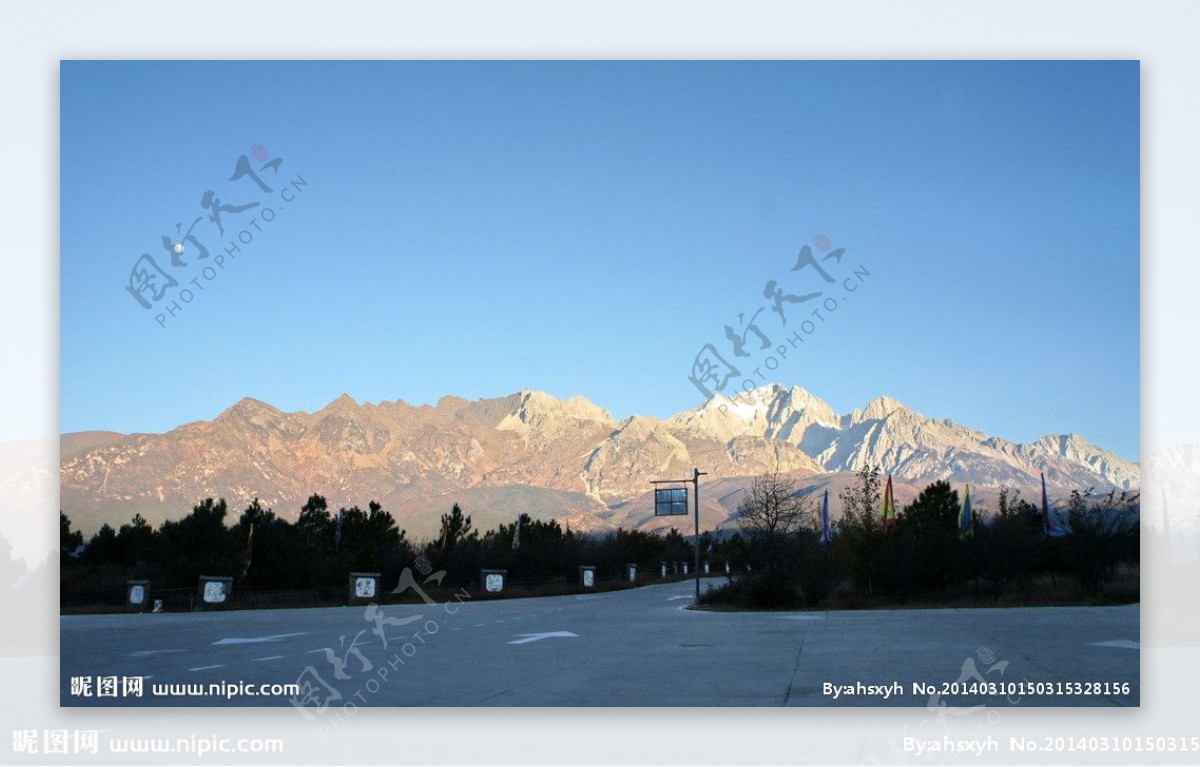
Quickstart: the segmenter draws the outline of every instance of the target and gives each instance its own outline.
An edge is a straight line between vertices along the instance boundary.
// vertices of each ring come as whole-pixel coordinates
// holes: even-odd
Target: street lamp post
[[[656,487],[656,515],[686,514],[686,505],[683,505],[683,512],[676,511],[678,501],[669,497],[671,493],[670,489],[662,489],[662,492],[668,494],[668,499],[664,504],[665,512],[660,512],[659,507],[658,495],[660,490],[657,486],[665,484],[685,484],[689,482],[693,484],[695,530],[694,539],[694,556],[695,592],[697,603],[700,597],[700,541],[699,518],[699,477],[708,474],[694,468],[692,479],[660,480],[653,480],[652,484]],[[681,488],[685,493],[687,488]]]

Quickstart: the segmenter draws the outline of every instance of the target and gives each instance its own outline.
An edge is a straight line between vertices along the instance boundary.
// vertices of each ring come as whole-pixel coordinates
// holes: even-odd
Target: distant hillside
[[[563,400],[533,390],[477,401],[445,396],[434,406],[413,406],[402,401],[360,404],[345,394],[315,413],[286,413],[258,400],[243,399],[210,421],[188,423],[164,434],[76,433],[61,436],[61,504],[78,528],[90,533],[105,521],[118,526],[138,512],[154,524],[184,515],[202,497],[225,497],[235,509],[257,498],[290,520],[311,493],[324,494],[335,508],[379,500],[413,536],[433,536],[439,515],[458,501],[483,529],[513,519],[518,512],[566,521],[577,530],[691,525],[689,520],[654,518],[649,481],[688,476],[694,466],[709,472],[702,487],[702,520],[706,528],[727,522],[752,478],[766,471],[779,470],[813,492],[830,486],[833,499],[859,467],[877,464],[896,476],[899,503],[936,478],[971,484],[977,502],[986,505],[1001,485],[1024,489],[1032,499],[1043,471],[1058,497],[1072,488],[1135,489],[1140,485],[1140,468],[1073,435],[1051,435],[1027,444],[1012,443],[944,420],[927,418],[884,396],[844,416],[804,389],[768,385],[747,393],[736,402],[718,396],[701,406],[664,419],[636,416],[620,421],[581,396]]]

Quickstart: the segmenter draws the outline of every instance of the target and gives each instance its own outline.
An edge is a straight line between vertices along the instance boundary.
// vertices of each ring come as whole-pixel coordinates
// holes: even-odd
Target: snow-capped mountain
[[[900,478],[919,483],[943,479],[983,486],[1027,486],[1037,481],[1041,472],[1045,472],[1049,481],[1061,486],[1130,489],[1140,486],[1140,467],[1093,445],[1077,435],[1049,435],[1027,444],[1015,443],[962,426],[947,419],[932,419],[915,412],[890,397],[882,396],[841,417],[828,404],[803,389],[768,384],[733,400],[718,396],[696,409],[674,416],[671,420],[687,429],[723,440],[750,435],[785,441],[796,446],[828,472],[853,471],[874,464]]]
[[[164,434],[62,435],[60,475],[62,509],[85,531],[102,523],[121,524],[138,512],[152,522],[182,516],[203,497],[225,497],[235,509],[257,497],[284,517],[293,518],[310,493],[323,494],[335,506],[381,501],[412,534],[429,534],[451,502],[470,507],[480,528],[508,521],[519,511],[566,520],[577,530],[658,524],[649,505],[651,479],[689,477],[693,467],[703,468],[714,491],[702,498],[702,516],[716,524],[729,517],[752,478],[768,470],[788,473],[803,482],[837,486],[840,476],[874,464],[914,489],[939,478],[985,487],[1035,488],[1041,471],[1060,493],[1072,488],[1133,489],[1140,485],[1140,468],[1073,435],[1047,436],[1027,444],[1012,443],[945,420],[927,418],[884,396],[844,416],[803,388],[767,385],[732,399],[721,396],[666,419],[635,416],[619,421],[584,397],[561,399],[533,390],[473,402],[448,395],[433,406],[415,406],[402,402],[358,403],[346,394],[315,413],[284,412],[257,400],[245,398],[210,421],[191,422]]]

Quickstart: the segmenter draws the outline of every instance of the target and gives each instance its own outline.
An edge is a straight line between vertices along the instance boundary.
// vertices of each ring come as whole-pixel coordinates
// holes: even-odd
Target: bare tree
[[[761,475],[754,480],[747,498],[737,507],[736,518],[743,530],[750,535],[771,542],[779,541],[805,528],[815,529],[817,511],[816,502],[799,497],[796,493],[795,483],[777,472],[769,472]]]
[[[843,518],[845,523],[855,525],[869,532],[875,529],[877,520],[875,509],[881,498],[880,485],[880,467],[865,465],[857,473],[857,482],[849,486],[839,494],[843,508]]]

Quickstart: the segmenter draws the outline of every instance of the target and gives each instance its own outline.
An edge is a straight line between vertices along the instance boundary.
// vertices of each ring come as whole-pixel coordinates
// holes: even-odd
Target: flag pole
[[[692,481],[694,486],[695,520],[694,554],[695,570],[695,595],[697,604],[699,603],[700,595],[700,542],[699,519],[699,477],[706,474],[695,467]]]

